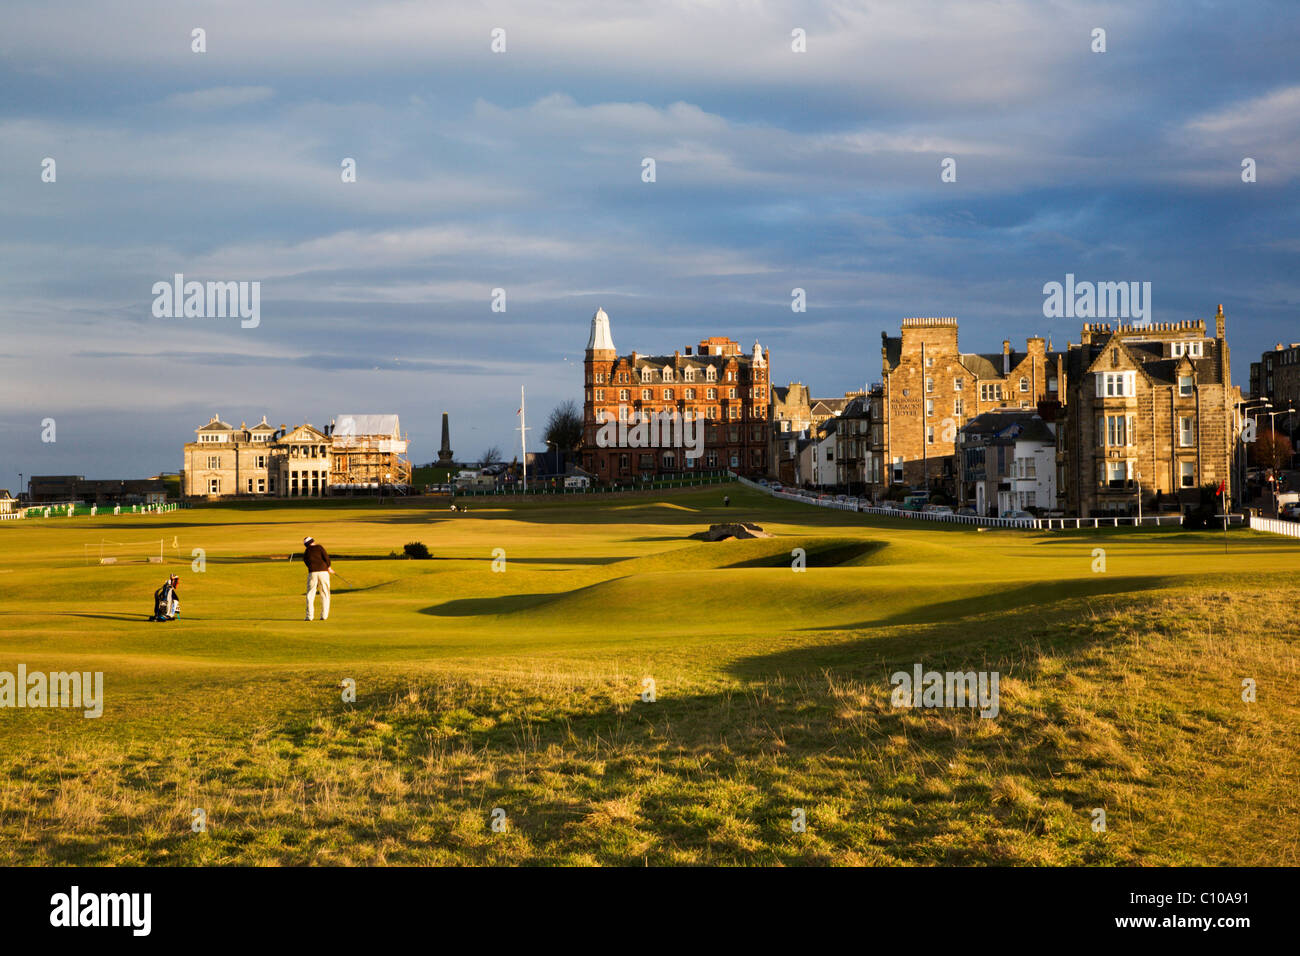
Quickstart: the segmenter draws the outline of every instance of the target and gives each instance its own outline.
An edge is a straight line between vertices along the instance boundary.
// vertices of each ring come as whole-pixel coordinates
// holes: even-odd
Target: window
[[[266,467],[267,459],[266,455],[259,455],[255,457],[255,468],[262,469]]]
[[[668,451],[663,454],[663,468],[670,471],[676,469],[676,460],[675,453],[671,451]]]
[[[208,487],[209,494],[219,494],[221,485],[219,478],[213,478],[208,481],[209,489]]]
[[[665,366],[662,372],[662,382],[673,382],[673,368]]]
[[[1026,394],[1029,390],[1028,380],[1024,377],[1019,378],[1019,391]]]
[[[1195,421],[1194,417],[1179,417],[1179,443],[1180,447],[1191,447],[1195,445]]]
[[[663,391],[663,399],[666,401],[673,401],[675,397],[674,389],[670,388],[665,388]]]
[[[716,380],[717,376],[716,369],[711,365],[706,368],[706,380],[711,382]]]
[[[1198,341],[1199,342],[1192,342],[1187,344],[1187,356],[1194,358],[1199,358],[1203,356],[1203,343]]]
[[[628,401],[630,398],[630,391],[627,389],[619,389],[619,401]]]
[[[953,405],[953,412],[955,416],[959,416],[963,415],[963,399],[960,397],[955,397]]]
[[[1106,444],[1113,446],[1125,446],[1131,443],[1131,417],[1122,415],[1111,415],[1106,417],[1107,440]]]
[[[220,468],[220,456],[208,456],[207,461],[207,467],[210,469],[216,469]]]
[[[1194,487],[1195,479],[1195,463],[1192,461],[1183,461],[1179,463],[1180,465],[1180,486],[1184,488]]]
[[[604,384],[604,373],[598,371],[595,375],[595,384]]]
[[[605,400],[604,389],[594,389],[595,401],[602,402]]]
[[[934,391],[934,379],[927,377],[925,380],[925,390],[928,394]]]
[[[954,391],[962,391],[964,387],[964,378],[960,377],[954,378],[953,387]]]
[[[695,389],[691,388],[687,388],[685,391],[685,396],[684,396],[686,400],[694,400],[696,397],[696,393]]]
[[[925,413],[928,418],[934,415],[934,399],[926,399],[925,408]]]
[[[1182,357],[1184,353],[1184,343],[1179,342],[1175,342],[1170,344],[1170,351],[1171,357],[1176,358]]]
[[[266,479],[260,477],[257,481],[257,489],[256,489],[258,493],[266,493]]]
[[[1056,392],[1058,389],[1058,379],[1054,376],[1050,376],[1047,380],[1047,388],[1049,392]]]
[[[1193,377],[1186,375],[1180,375],[1178,381],[1179,396],[1191,396],[1194,390]]]
[[[931,445],[934,444],[934,426],[927,426],[926,431],[926,443]]]
[[[653,395],[653,390],[648,388],[643,388],[641,391],[641,401],[648,401],[652,399]]]
[[[628,410],[627,406],[620,405],[618,411],[618,420],[621,422],[628,422]]]
[[[926,356],[925,367],[932,367],[934,363],[934,359],[933,356]]]
[[[728,389],[728,397],[731,399],[735,399],[737,396],[737,392],[736,388],[732,387]]]
[[[706,398],[709,400],[717,400],[717,388],[708,388],[706,391]]]
[[[903,479],[903,458],[900,456],[895,456],[892,463],[892,483],[902,483]]]
[[[651,371],[647,366],[641,370],[641,380],[643,383],[651,381]]]
[[[1096,397],[1120,397],[1133,396],[1135,392],[1135,372],[1115,372],[1097,373],[1096,382]]]
[[[695,371],[694,367],[687,367],[684,372],[684,381],[689,382],[693,382],[695,379]]]

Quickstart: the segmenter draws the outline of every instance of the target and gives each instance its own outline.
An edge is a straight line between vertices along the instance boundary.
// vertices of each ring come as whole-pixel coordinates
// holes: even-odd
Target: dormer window
[[[1203,343],[1198,341],[1196,342],[1187,343],[1187,355],[1192,358],[1199,358],[1203,357]]]
[[[684,372],[684,380],[687,382],[694,382],[695,378],[695,371],[694,367],[687,367]]]
[[[642,368],[641,379],[642,383],[651,381],[652,374],[649,367]]]
[[[665,366],[662,371],[662,381],[667,382],[673,382],[673,370],[671,367]]]
[[[711,364],[706,371],[706,379],[711,382],[716,381],[717,375],[716,369]]]

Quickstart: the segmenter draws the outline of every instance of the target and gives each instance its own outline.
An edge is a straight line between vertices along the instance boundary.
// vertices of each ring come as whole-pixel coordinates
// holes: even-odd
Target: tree
[[[481,458],[481,464],[486,465],[500,463],[503,461],[503,456],[498,446],[493,445],[483,452]]]
[[[575,402],[571,399],[555,407],[548,417],[543,436],[547,442],[554,443],[555,447],[563,451],[571,451],[577,448],[583,438],[583,426],[582,415]]]
[[[1272,430],[1266,430],[1258,433],[1256,441],[1250,445],[1249,458],[1252,465],[1276,468],[1289,463],[1292,453],[1292,443],[1285,434]]]

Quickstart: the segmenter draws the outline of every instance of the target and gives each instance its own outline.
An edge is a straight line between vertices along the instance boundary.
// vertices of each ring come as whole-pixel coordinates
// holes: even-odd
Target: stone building
[[[1234,415],[1241,391],[1232,385],[1224,314],[1220,305],[1212,332],[1203,320],[1153,323],[1142,326],[1095,323],[1083,326],[1080,344],[1068,345],[1062,379],[1063,410],[1058,432],[1059,486],[1065,513],[1083,517],[1134,512],[1140,492],[1145,512],[1170,509],[1185,510],[1199,503],[1200,487],[1226,482],[1228,497],[1234,496],[1232,464],[1237,438]]]
[[[1273,350],[1262,353],[1260,362],[1251,362],[1250,367],[1250,394],[1253,399],[1266,399],[1271,402],[1273,411],[1284,411],[1289,408],[1295,408],[1300,413],[1300,343],[1291,343],[1285,346],[1277,342]],[[1272,419],[1279,431],[1290,431],[1300,416],[1293,415],[1285,417],[1279,416]],[[1266,415],[1264,421],[1269,421]]]
[[[854,396],[840,415],[835,419],[837,447],[837,485],[852,495],[878,496],[885,475],[883,451],[883,429],[882,416],[884,393],[883,385],[875,385],[868,391]]]
[[[662,474],[729,469],[754,478],[766,475],[768,466],[769,356],[756,342],[751,353],[744,353],[737,342],[723,337],[706,338],[671,355],[617,354],[612,339],[609,318],[602,308],[593,317],[585,356],[584,429],[580,466],[603,481],[617,481]],[[704,432],[697,446],[679,439],[692,436],[700,426]],[[636,429],[638,424],[656,423],[653,429]],[[611,432],[620,434],[616,441],[608,438]],[[658,424],[673,421],[670,430]],[[698,458],[686,453],[699,450]]]
[[[251,428],[243,422],[237,429],[214,415],[210,421],[196,430],[196,441],[185,444],[183,452],[182,495],[187,498],[248,496],[287,497],[319,497],[329,494],[331,455],[330,441],[325,433],[306,423],[291,430],[285,425],[276,428],[268,424],[265,417]]]
[[[882,362],[883,392],[880,417],[887,484],[955,490],[954,448],[958,430],[976,415],[995,409],[1036,409],[1041,402],[1057,402],[1061,358],[1042,337],[1029,337],[1024,352],[1016,352],[1005,339],[1001,353],[964,353],[959,350],[957,318],[904,318],[897,338],[882,332]]]
[[[957,504],[971,506],[980,515],[996,516],[1010,510],[1052,511],[1057,507],[1057,442],[1053,424],[1044,421],[1037,412],[1007,409],[980,414],[959,430],[957,460],[959,471]]]
[[[769,465],[768,476],[786,484],[797,485],[798,461],[798,439],[809,437],[824,422],[841,414],[851,401],[863,392],[846,392],[844,398],[814,398],[808,386],[798,382],[793,382],[785,387],[776,386],[771,389],[771,402],[768,415],[770,423],[768,458]]]

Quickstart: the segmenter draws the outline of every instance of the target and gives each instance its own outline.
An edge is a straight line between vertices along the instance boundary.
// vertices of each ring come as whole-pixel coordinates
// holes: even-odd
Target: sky
[[[133,478],[181,468],[182,445],[215,413],[228,423],[321,424],[346,413],[399,413],[417,463],[435,459],[445,410],[457,458],[518,449],[519,387],[527,387],[530,450],[538,449],[545,414],[564,399],[582,400],[582,359],[593,311],[605,308],[619,352],[668,353],[717,334],[770,349],[773,382],[801,381],[827,397],[880,380],[880,335],[908,316],[957,316],[963,350],[992,352],[1033,335],[1078,342],[1079,319],[1044,318],[1044,284],[1065,279],[1151,282],[1153,321],[1208,320],[1224,304],[1235,383],[1248,387],[1248,363],[1276,342],[1300,341],[1300,4],[1293,2],[738,2],[341,2],[337,0],[64,2],[6,0],[0,37],[0,487],[18,488],[18,473]],[[180,273],[189,281],[260,282],[260,319],[154,316],[154,285]],[[793,289],[805,290],[806,312],[791,311]],[[493,289],[505,289],[505,312],[493,311]],[[1254,159],[1255,182],[1243,182],[1243,159]],[[355,160],[356,182],[344,182],[343,160]]]

